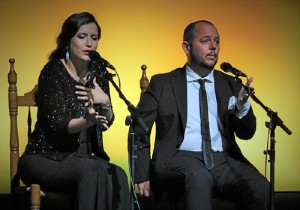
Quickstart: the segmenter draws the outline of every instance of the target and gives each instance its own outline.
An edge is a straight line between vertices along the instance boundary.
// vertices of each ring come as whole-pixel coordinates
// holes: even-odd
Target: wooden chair
[[[34,184],[30,186],[20,186],[20,179],[18,175],[17,168],[19,157],[19,147],[18,124],[17,120],[18,116],[18,107],[28,107],[28,117],[27,121],[28,127],[28,137],[31,133],[31,122],[32,124],[30,108],[32,107],[36,107],[35,96],[37,89],[37,85],[35,85],[33,89],[22,96],[19,96],[17,90],[17,74],[14,68],[15,59],[11,58],[9,61],[10,65],[10,69],[8,75],[8,81],[9,85],[8,94],[9,104],[10,126],[10,172],[12,209],[29,209],[33,210],[46,209],[56,209],[54,210],[63,209],[73,209],[73,203],[71,199],[72,196],[70,194],[58,192],[51,192],[43,191],[38,183]]]

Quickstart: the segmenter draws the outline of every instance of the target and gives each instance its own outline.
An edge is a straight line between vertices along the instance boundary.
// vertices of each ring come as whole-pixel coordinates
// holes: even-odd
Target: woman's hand
[[[85,105],[88,110],[89,111],[85,111],[93,118],[90,119],[88,115],[89,122],[88,120],[87,125],[88,126],[90,126],[96,122],[92,120],[97,118],[97,123],[101,123],[103,127],[107,130],[109,128],[108,125],[108,121],[112,120],[113,114],[111,107],[110,100],[109,96],[105,93],[97,83],[95,77],[93,80],[94,88],[90,88],[80,85],[78,85],[74,86],[78,89],[76,91],[77,97],[78,99],[86,102]],[[95,112],[93,106],[95,104],[103,106],[109,106],[109,108],[100,108],[102,109],[100,114]]]
[[[80,100],[88,101],[91,99],[92,99],[94,104],[106,104],[110,103],[109,97],[108,96],[101,88],[97,83],[96,80],[96,78],[94,78],[93,81],[95,88],[89,88],[81,85],[77,85],[75,86],[77,89],[76,93],[78,96],[77,98]]]
[[[90,100],[85,104],[86,108],[85,115],[86,122],[88,125],[97,123],[101,123],[103,127],[105,127],[106,129],[110,128],[108,126],[108,121],[106,117],[101,115],[99,115],[98,111],[97,113],[93,107],[93,101],[92,99],[88,99]]]
[[[106,130],[109,128],[108,125],[108,121],[106,116],[101,115],[97,112],[95,110],[93,107],[93,101],[94,100],[90,99],[85,103],[85,113],[84,117],[79,118],[75,118],[71,120],[68,126],[68,132],[72,134],[75,133],[79,132],[84,128],[90,127],[91,126],[95,124],[101,124]]]

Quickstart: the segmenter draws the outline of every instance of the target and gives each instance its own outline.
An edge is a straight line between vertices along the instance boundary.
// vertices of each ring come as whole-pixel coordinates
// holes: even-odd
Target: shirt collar
[[[201,77],[197,74],[187,65],[186,66],[186,72],[187,82],[192,82],[196,81],[200,79],[205,79],[210,82],[213,83],[214,81],[214,69],[205,77],[203,78]]]

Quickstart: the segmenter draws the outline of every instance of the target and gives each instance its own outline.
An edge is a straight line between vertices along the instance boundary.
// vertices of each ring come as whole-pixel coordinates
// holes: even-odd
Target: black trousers
[[[209,172],[204,166],[202,152],[178,151],[171,161],[170,160],[162,174],[161,177],[156,177],[159,179],[161,191],[168,191],[177,201],[182,199],[184,207],[182,208],[185,210],[212,210],[212,204],[211,202],[214,191],[226,199],[236,203],[237,209],[242,210],[266,210],[269,206],[269,183],[265,177],[261,175],[255,167],[247,163],[241,162],[231,157],[226,152],[219,152],[213,153],[215,163],[215,167]],[[177,194],[174,196],[174,191]]]
[[[40,184],[43,188],[53,190],[59,190],[63,191],[70,190],[76,193],[76,209],[81,210],[129,210],[129,190],[127,176],[123,169],[102,159],[97,157],[81,156],[72,156],[62,161],[56,161],[36,155],[24,155],[19,159],[18,172],[23,182],[27,184],[36,183]]]

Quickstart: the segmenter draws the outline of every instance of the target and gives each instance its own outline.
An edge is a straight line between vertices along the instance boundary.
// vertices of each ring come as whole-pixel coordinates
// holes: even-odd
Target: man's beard
[[[213,69],[217,62],[217,59],[214,63],[210,64],[209,65],[206,61],[205,63],[205,60],[201,58],[200,59],[195,56],[192,54],[191,55],[191,60],[192,62],[197,64],[199,66],[203,68]]]

